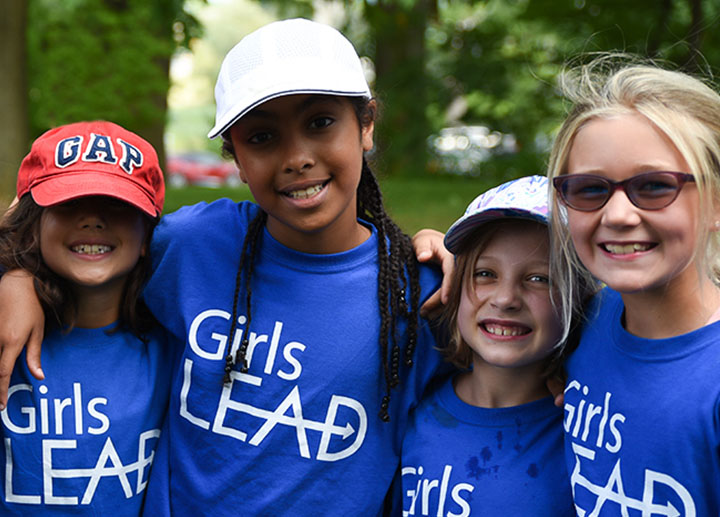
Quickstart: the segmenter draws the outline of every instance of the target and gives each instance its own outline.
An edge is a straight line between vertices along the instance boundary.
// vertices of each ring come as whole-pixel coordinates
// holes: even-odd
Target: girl
[[[17,185],[18,202],[0,224],[0,265],[3,269],[20,268],[31,273],[46,316],[47,330],[41,355],[47,378],[38,381],[30,375],[24,361],[18,361],[11,379],[8,404],[2,412],[0,484],[3,488],[0,506],[2,515],[93,515],[138,516],[169,395],[169,351],[139,296],[149,265],[147,254],[149,239],[164,203],[163,177],[153,147],[136,135],[110,122],[83,122],[55,128],[38,138],[19,169]]]
[[[410,241],[385,214],[378,185],[363,156],[373,145],[375,107],[355,49],[339,32],[323,24],[297,19],[272,23],[245,37],[224,59],[216,86],[217,118],[209,137],[221,137],[258,203],[233,203],[227,200],[185,208],[162,219],[152,240],[153,273],[144,293],[146,303],[184,352],[173,382],[167,425],[159,446],[145,508],[146,515],[377,515],[383,510],[384,498],[399,463],[399,448],[407,413],[440,363],[430,328],[418,318],[419,302],[435,289],[439,279],[431,269],[417,267]]]
[[[718,240],[720,185],[720,97],[705,84],[685,74],[644,65],[613,66],[615,57],[604,57],[584,67],[565,85],[575,107],[563,124],[553,148],[549,167],[555,188],[554,206],[566,208],[567,218],[554,218],[553,229],[563,252],[579,271],[607,285],[592,301],[580,345],[569,360],[565,402],[566,455],[578,515],[664,515],[703,516],[720,514],[720,388],[719,309],[720,305]],[[566,274],[564,288],[571,284]]]
[[[471,515],[575,516],[567,473],[563,464],[562,413],[554,404],[544,378],[560,364],[567,327],[552,302],[549,279],[548,184],[545,177],[531,176],[505,183],[477,197],[445,236],[445,245],[457,258],[444,318],[451,332],[443,353],[462,370],[422,401],[412,414],[401,452],[403,515]]]

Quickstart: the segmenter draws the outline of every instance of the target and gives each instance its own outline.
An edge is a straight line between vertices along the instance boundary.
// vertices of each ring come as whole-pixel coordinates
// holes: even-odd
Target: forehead
[[[243,116],[238,122],[248,119],[274,117],[278,116],[297,115],[316,106],[320,105],[350,106],[350,102],[347,98],[339,96],[311,94],[296,94],[292,95],[287,95],[268,100],[253,109]]]
[[[478,240],[478,244],[474,250],[474,262],[481,258],[488,258],[494,256],[512,258],[514,263],[522,263],[523,259],[542,260],[546,261],[549,254],[549,228],[541,223],[523,219],[508,219],[487,224],[484,233]]]
[[[688,167],[684,157],[669,137],[649,119],[636,111],[592,118],[580,126],[574,137],[568,156],[567,167],[569,173],[600,173],[616,169],[627,170],[633,174],[650,170],[667,170],[686,171]]]

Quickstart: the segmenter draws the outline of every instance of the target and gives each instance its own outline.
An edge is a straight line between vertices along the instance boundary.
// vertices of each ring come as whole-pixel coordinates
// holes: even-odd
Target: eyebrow
[[[649,172],[664,171],[671,171],[680,170],[680,167],[672,166],[668,166],[666,161],[664,165],[659,162],[652,163],[650,162],[646,162],[632,167],[628,169],[633,176]],[[607,168],[600,167],[596,168],[591,168],[586,170],[578,169],[575,170],[571,173],[567,172],[564,174],[575,174],[579,173],[586,174],[592,174],[601,176],[605,176],[607,173]]]

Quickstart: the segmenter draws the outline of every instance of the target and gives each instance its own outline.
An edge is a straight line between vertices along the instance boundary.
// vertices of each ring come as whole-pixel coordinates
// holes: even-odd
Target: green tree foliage
[[[428,32],[428,44],[432,58],[428,63],[428,74],[437,80],[434,85],[436,96],[428,111],[435,127],[451,124],[485,125],[495,130],[514,135],[517,142],[518,155],[498,157],[480,165],[482,174],[495,176],[498,181],[508,177],[542,172],[544,145],[561,105],[554,89],[555,79],[563,59],[564,39],[539,20],[523,17],[529,2],[525,0],[489,0],[484,2],[454,2],[441,9],[438,21]],[[447,106],[455,107],[449,112]]]
[[[520,151],[513,157],[501,157],[482,165],[482,174],[495,174],[498,179],[543,171],[547,147],[564,114],[565,107],[555,88],[558,75],[568,63],[581,61],[598,52],[626,52],[652,58],[706,77],[712,74],[720,62],[720,35],[717,30],[720,13],[720,4],[715,0],[635,0],[631,5],[622,0],[486,0],[479,2],[446,2],[441,5],[436,23],[428,31],[428,75],[436,80],[433,86],[434,96],[427,113],[436,127],[448,123],[483,124],[517,136]],[[454,104],[464,108],[457,120],[448,120],[446,107]]]
[[[3,123],[0,127],[0,210],[9,204],[14,197],[16,181],[16,172],[27,149],[28,130],[27,115],[26,56],[25,50],[27,9],[26,0],[9,0],[3,4],[3,16],[0,20],[0,79],[0,111]]]
[[[428,170],[426,142],[430,134],[451,125],[483,125],[516,137],[518,153],[496,157],[480,164],[476,172],[499,180],[543,171],[550,140],[566,109],[556,89],[557,76],[566,64],[597,52],[619,51],[633,53],[667,62],[693,73],[712,74],[720,62],[719,0],[566,0],[343,0],[347,15],[340,26],[362,54],[371,58],[376,74],[374,89],[381,101],[382,117],[376,130],[382,172],[412,175]],[[266,0],[261,3],[275,5],[280,16],[312,16],[316,3],[310,1]]]
[[[601,0],[344,0],[345,15],[337,22],[363,55],[369,57],[375,68],[374,90],[381,102],[381,117],[376,132],[380,172],[413,176],[427,171],[428,136],[451,125],[482,125],[516,136],[518,153],[508,156],[499,156],[479,165],[478,173],[499,179],[543,171],[547,146],[565,109],[556,89],[556,78],[566,63],[581,53],[616,50],[634,52],[675,63],[690,71],[713,72],[720,61],[720,1],[709,0]],[[32,137],[55,125],[84,119],[108,118],[140,133],[162,151],[166,109],[169,57],[178,45],[198,36],[198,23],[184,8],[184,0],[29,0],[28,39],[30,133]],[[261,0],[261,4],[274,6],[279,17],[298,16],[312,17],[317,6],[332,3],[307,0]],[[240,31],[229,21],[227,35]]]
[[[621,0],[565,0],[558,2],[547,0],[535,0],[528,3],[522,18],[538,20],[549,26],[565,39],[567,48],[576,53],[614,50],[628,52],[669,61],[691,72],[705,72],[718,65],[720,35],[717,30],[720,13],[720,4],[715,0],[635,0],[631,5]]]
[[[169,85],[168,71],[170,57],[177,45],[195,34],[197,24],[182,8],[183,0],[67,0],[60,2],[53,0],[31,0],[28,27],[28,56],[30,65],[28,75],[30,102],[29,115],[31,134],[33,139],[50,127],[81,120],[104,119],[113,121],[144,136],[163,154],[163,133],[166,115],[166,98]]]

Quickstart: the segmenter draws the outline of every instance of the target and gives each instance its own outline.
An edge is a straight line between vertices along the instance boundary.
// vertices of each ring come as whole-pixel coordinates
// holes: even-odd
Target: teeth
[[[287,194],[290,197],[294,199],[306,199],[318,193],[323,189],[323,185],[320,184],[301,190],[292,191]]]
[[[650,245],[646,244],[634,243],[635,244],[620,245],[610,244],[606,244],[605,247],[606,250],[613,254],[630,254],[637,251],[645,251],[649,249]]]
[[[494,325],[485,325],[485,329],[490,333],[494,335],[503,336],[516,336],[526,334],[527,330],[521,328],[513,327],[506,327]]]
[[[96,255],[110,252],[112,248],[110,246],[104,245],[92,244],[94,245],[86,244],[80,244],[82,245],[73,246],[71,251],[81,254]]]

